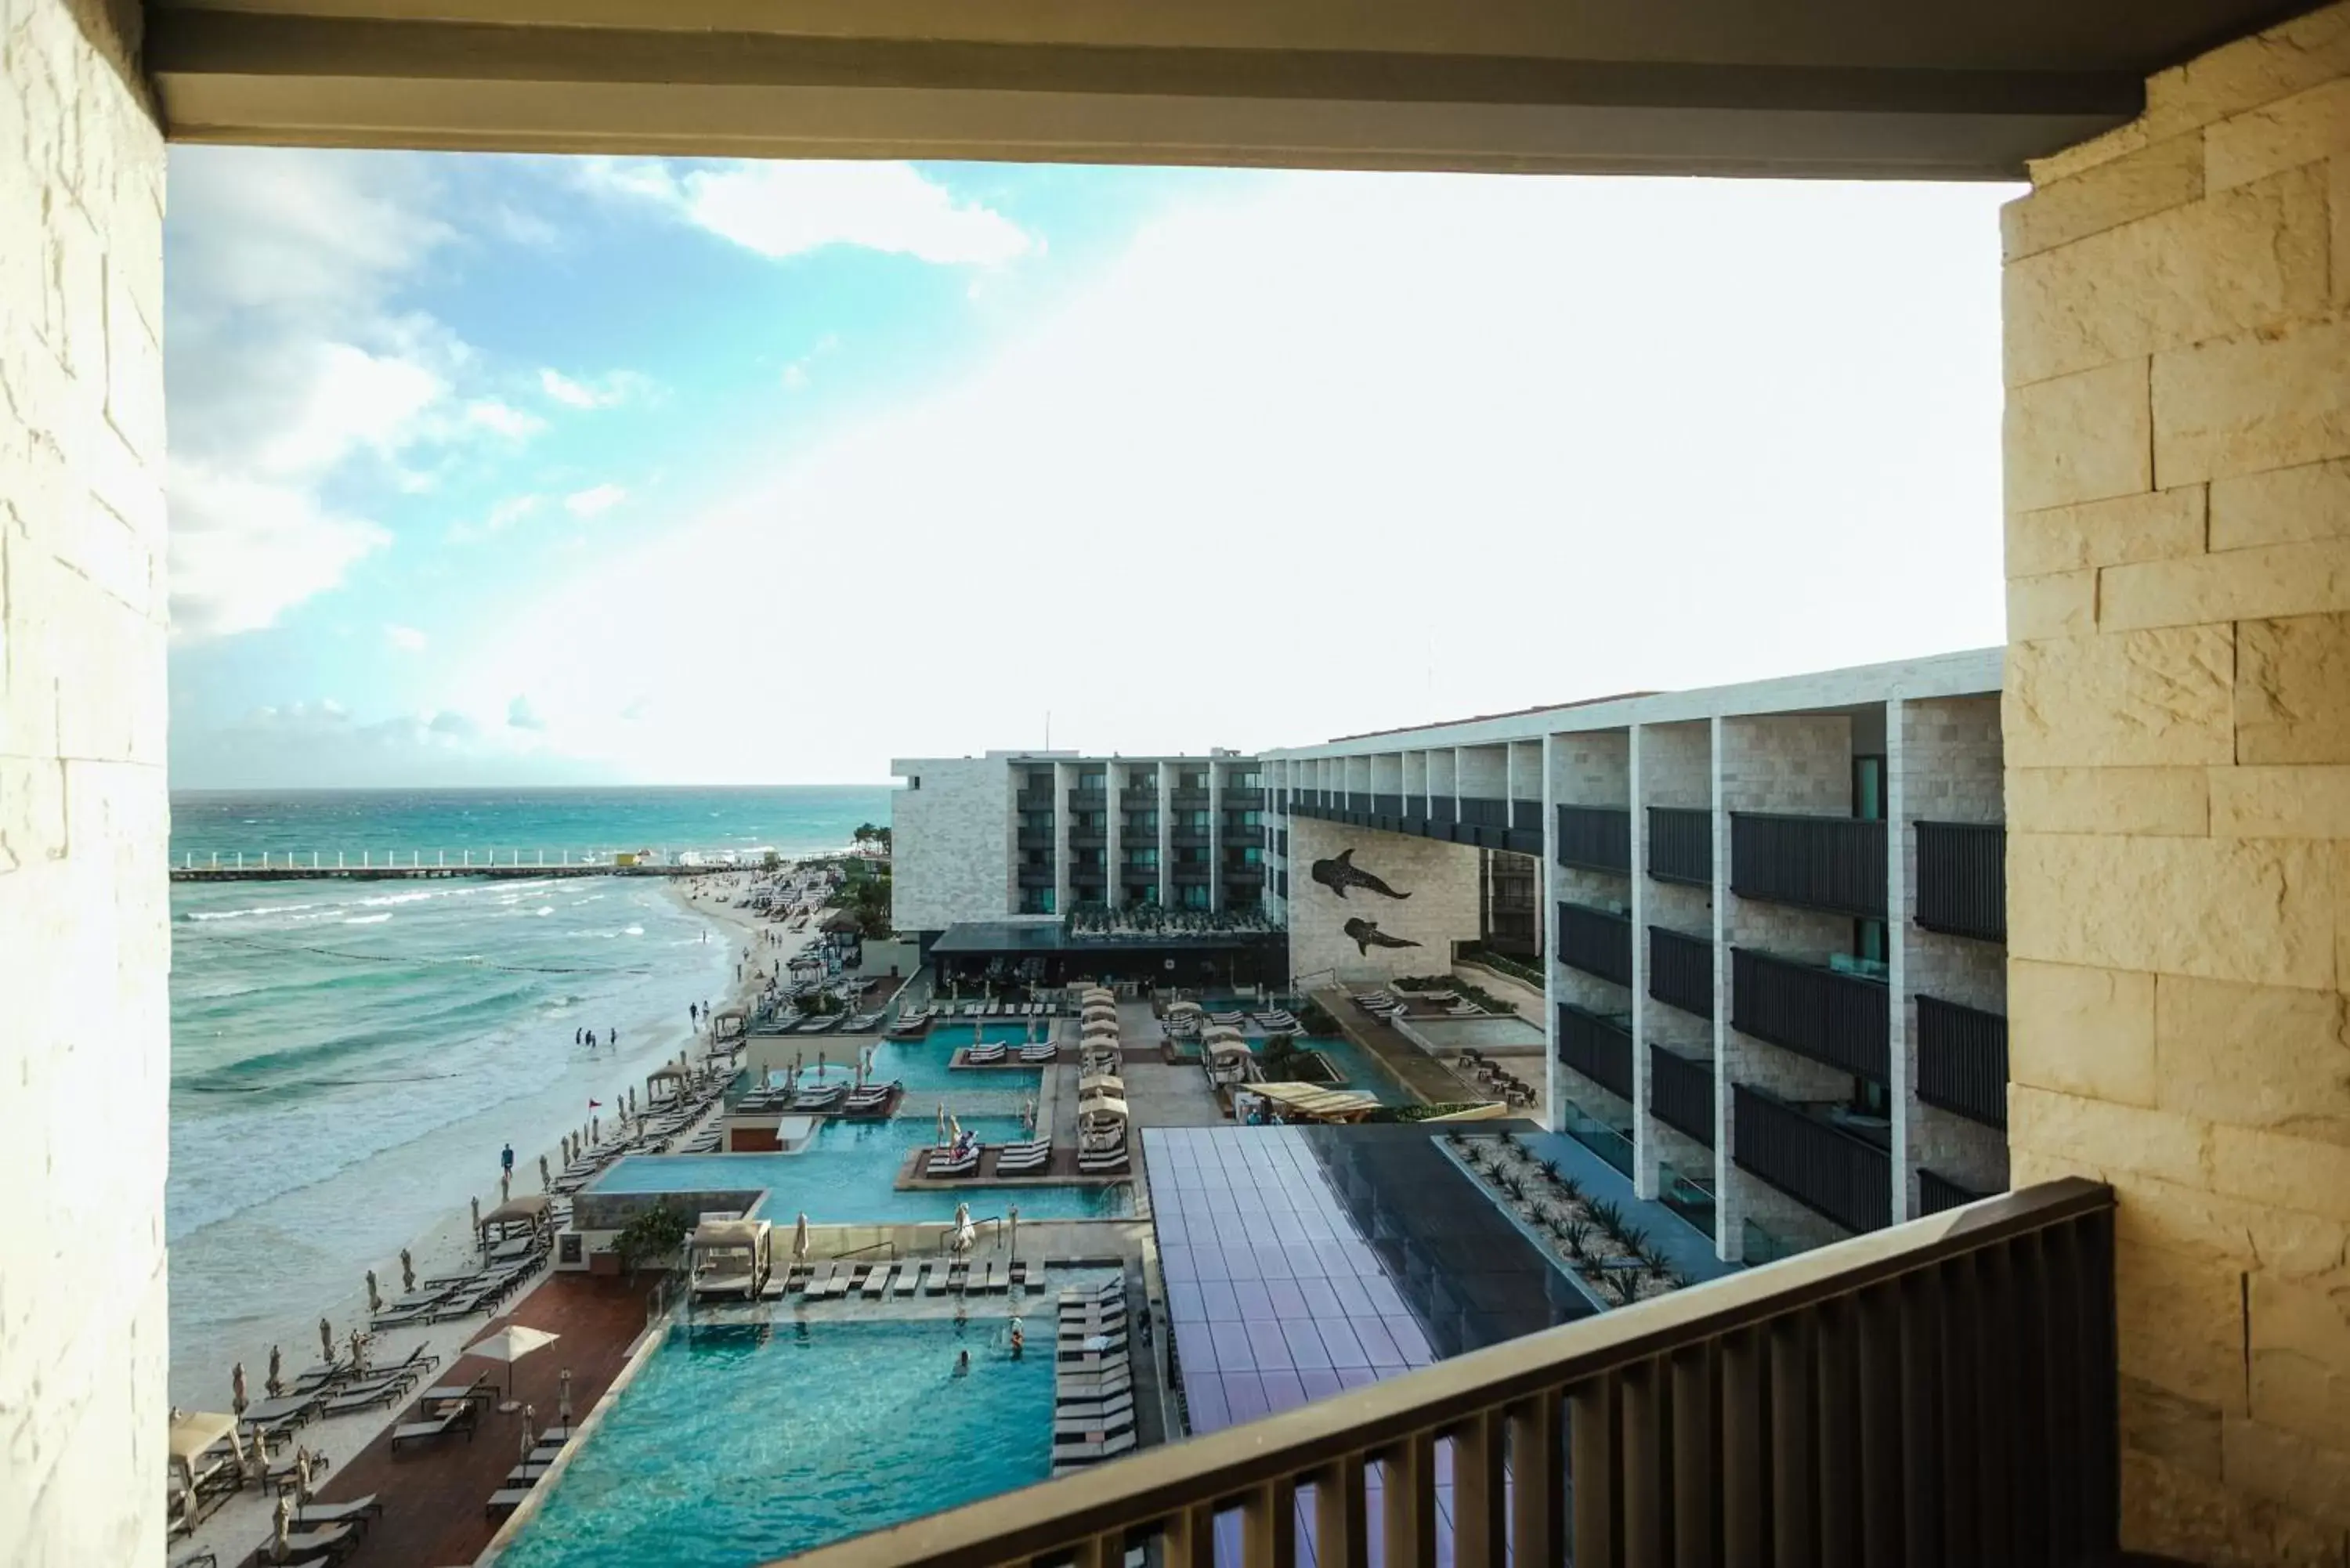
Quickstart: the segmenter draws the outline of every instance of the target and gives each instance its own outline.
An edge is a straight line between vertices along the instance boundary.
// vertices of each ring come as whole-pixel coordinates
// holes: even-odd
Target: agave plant
[[[1622,1212],[1617,1205],[1607,1199],[1595,1199],[1586,1204],[1586,1208],[1594,1222],[1612,1237],[1620,1235],[1624,1221]]]
[[[1651,1242],[1648,1234],[1643,1228],[1628,1225],[1615,1232],[1617,1240],[1626,1251],[1636,1257],[1645,1257]]]
[[[1517,1141],[1516,1136],[1511,1129],[1503,1128],[1498,1134],[1498,1142],[1505,1148],[1515,1148]]]
[[[1643,1245],[1637,1250],[1637,1254],[1641,1262],[1649,1271],[1661,1278],[1671,1272],[1671,1262],[1669,1256],[1663,1253],[1660,1248],[1651,1243]]]
[[[1555,1159],[1548,1159],[1541,1162],[1539,1168],[1541,1175],[1555,1187],[1559,1183],[1559,1162]]]
[[[1585,1190],[1581,1183],[1573,1176],[1564,1176],[1555,1179],[1555,1184],[1559,1191],[1568,1201],[1581,1203],[1585,1198]]]
[[[1559,1231],[1560,1239],[1564,1241],[1572,1256],[1581,1260],[1586,1254],[1591,1233],[1591,1226],[1584,1220],[1573,1220],[1565,1225]]]
[[[1523,1199],[1525,1192],[1525,1185],[1523,1179],[1513,1174],[1503,1178],[1503,1186],[1513,1199]]]

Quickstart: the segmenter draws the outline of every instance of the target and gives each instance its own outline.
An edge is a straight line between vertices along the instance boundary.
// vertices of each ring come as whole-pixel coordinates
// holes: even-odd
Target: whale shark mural
[[[1309,871],[1311,879],[1328,888],[1343,900],[1348,888],[1359,888],[1396,900],[1409,898],[1410,893],[1395,891],[1378,876],[1355,867],[1352,861],[1354,851],[1350,846],[1335,857],[1314,860]]]
[[[1360,954],[1367,956],[1369,948],[1374,945],[1390,949],[1418,947],[1423,945],[1418,941],[1397,938],[1381,932],[1377,922],[1355,917],[1346,921],[1341,929],[1347,936],[1357,941]]]

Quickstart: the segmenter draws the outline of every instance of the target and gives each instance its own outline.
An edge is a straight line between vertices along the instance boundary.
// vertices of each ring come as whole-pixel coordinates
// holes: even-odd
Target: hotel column
[[[1545,1044],[1545,1122],[1552,1131],[1564,1131],[1564,1119],[1560,1110],[1562,1087],[1559,1052],[1559,998],[1556,969],[1558,954],[1556,853],[1555,734],[1545,733],[1543,738],[1543,766],[1544,852],[1539,868],[1537,887],[1544,939],[1543,945],[1544,1005],[1543,1032]]]
[[[1635,1139],[1634,1179],[1637,1197],[1653,1201],[1659,1195],[1660,1154],[1652,1125],[1652,1060],[1647,1044],[1649,950],[1646,940],[1647,916],[1645,835],[1640,831],[1639,804],[1643,797],[1642,728],[1635,723],[1627,730],[1626,825],[1629,842],[1627,855],[1631,958],[1630,1023]]]
[[[1724,1262],[1742,1262],[1744,1214],[1735,1167],[1735,1104],[1730,1071],[1731,974],[1727,950],[1728,923],[1729,817],[1724,784],[1725,721],[1717,713],[1709,722],[1709,806],[1711,866],[1711,921],[1715,1116],[1716,1255]]]
[[[1886,927],[1889,1024],[1887,1096],[1889,1120],[1890,1217],[1898,1224],[1916,1215],[1912,1170],[1918,1107],[1913,1092],[1917,1078],[1908,995],[1909,831],[1907,781],[1908,752],[1905,732],[1908,705],[1898,696],[1887,701],[1885,721],[1886,752],[1883,807],[1887,837],[1887,886]]]

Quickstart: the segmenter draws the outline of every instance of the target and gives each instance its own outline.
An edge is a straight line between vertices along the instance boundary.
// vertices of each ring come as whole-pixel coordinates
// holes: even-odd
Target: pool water
[[[1409,1106],[1421,1104],[1419,1097],[1403,1086],[1371,1053],[1343,1037],[1298,1036],[1299,1045],[1320,1052],[1347,1081],[1341,1086],[1346,1090],[1371,1094],[1384,1106]]]
[[[873,1046],[874,1077],[879,1082],[901,1081],[910,1092],[919,1096],[959,1089],[1031,1095],[1041,1092],[1042,1071],[1003,1068],[957,1070],[950,1065],[955,1050],[970,1044],[967,1027],[942,1041],[935,1031],[927,1041],[916,1043],[882,1042]],[[804,1052],[803,1083],[842,1080],[854,1076],[854,1047],[842,1042],[824,1050],[825,1065],[820,1075],[817,1066],[818,1046],[813,1043]]]
[[[616,1162],[591,1185],[596,1192],[628,1193],[765,1189],[770,1194],[760,1213],[780,1225],[806,1211],[813,1223],[934,1222],[952,1219],[958,1201],[972,1200],[975,1210],[992,1212],[1014,1202],[1030,1219],[1119,1218],[1132,1213],[1128,1187],[1038,1186],[899,1191],[891,1184],[910,1150],[936,1143],[936,1122],[931,1116],[910,1116],[873,1123],[827,1119],[806,1148],[795,1154],[632,1155]],[[961,1124],[986,1143],[1014,1141],[1024,1136],[1021,1122],[1012,1117],[972,1117]]]
[[[673,1328],[612,1406],[497,1563],[499,1568],[582,1568],[658,1563],[681,1568],[742,1568],[1013,1490],[1048,1475],[1055,1377],[1051,1355],[1010,1360],[993,1322],[840,1322],[755,1328]],[[951,1375],[958,1351],[972,1356],[968,1376]]]
[[[1030,1028],[1025,1022],[934,1019],[927,1034],[920,1045],[945,1050],[972,1044],[974,1024],[979,1030],[983,1043],[1016,1044],[1031,1043]],[[1053,1038],[1055,1021],[1042,1018],[1035,1026],[1037,1041]]]

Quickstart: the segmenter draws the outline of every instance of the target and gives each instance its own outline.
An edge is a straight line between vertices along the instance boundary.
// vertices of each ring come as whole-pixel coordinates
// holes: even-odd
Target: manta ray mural
[[[1408,899],[1411,894],[1394,890],[1378,876],[1355,867],[1352,860],[1354,849],[1350,846],[1334,858],[1317,859],[1312,863],[1309,873],[1311,879],[1328,888],[1343,900],[1349,888],[1359,888],[1392,899]]]
[[[1385,948],[1406,948],[1422,946],[1420,942],[1383,934],[1375,921],[1354,918],[1346,921],[1341,929],[1347,936],[1357,941],[1360,954],[1367,956],[1370,947],[1375,945]]]

